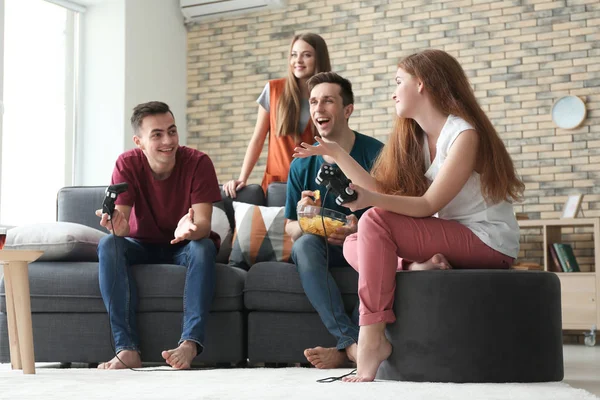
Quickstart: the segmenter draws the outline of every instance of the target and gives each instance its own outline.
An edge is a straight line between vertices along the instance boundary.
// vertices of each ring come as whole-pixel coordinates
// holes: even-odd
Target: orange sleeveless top
[[[265,173],[261,185],[266,195],[268,186],[272,182],[286,182],[288,176],[290,165],[293,159],[294,148],[298,146],[301,142],[314,143],[314,136],[311,129],[311,122],[310,118],[303,132],[300,136],[300,141],[296,143],[294,136],[290,135],[278,137],[276,132],[277,126],[276,114],[279,100],[285,89],[285,78],[269,81],[270,91],[270,109],[269,113],[270,117],[270,123],[268,147],[267,159]]]

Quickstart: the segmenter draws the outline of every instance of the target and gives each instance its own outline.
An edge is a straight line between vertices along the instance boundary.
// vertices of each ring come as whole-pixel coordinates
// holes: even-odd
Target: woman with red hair
[[[359,273],[360,327],[357,355],[357,375],[344,378],[345,381],[373,381],[380,363],[391,355],[392,347],[385,335],[385,325],[395,321],[393,306],[396,271],[462,268],[486,268],[509,269],[517,255],[519,248],[519,229],[511,202],[521,198],[524,186],[502,141],[477,101],[462,67],[452,56],[441,50],[427,50],[406,57],[398,65],[393,96],[397,116],[395,128],[369,175],[336,144],[321,142],[313,147],[305,143],[296,149],[296,157],[318,154],[331,156],[352,182],[352,186],[358,195],[357,200],[344,205],[355,211],[370,206],[359,222],[357,233],[347,237],[344,246],[344,256]]]

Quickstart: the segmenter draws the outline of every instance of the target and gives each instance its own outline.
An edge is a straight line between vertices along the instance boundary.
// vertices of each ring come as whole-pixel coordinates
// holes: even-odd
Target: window
[[[54,221],[56,216],[56,194],[61,187],[72,184],[75,113],[75,100],[78,57],[78,13],[44,0],[0,0],[4,5],[4,61],[0,68],[3,77],[2,94],[4,112],[0,129],[1,151],[0,174],[0,224],[11,225]]]

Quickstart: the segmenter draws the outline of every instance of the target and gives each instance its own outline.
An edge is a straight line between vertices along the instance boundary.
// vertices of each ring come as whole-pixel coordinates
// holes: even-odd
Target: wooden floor
[[[563,352],[565,373],[564,382],[575,388],[580,388],[588,391],[600,397],[600,342],[593,347],[588,347],[584,345],[564,345]],[[597,342],[600,338],[597,337]]]

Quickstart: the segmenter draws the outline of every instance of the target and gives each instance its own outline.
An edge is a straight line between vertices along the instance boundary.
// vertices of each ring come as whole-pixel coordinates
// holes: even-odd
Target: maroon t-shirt
[[[175,166],[170,176],[164,180],[158,180],[154,178],[150,166],[144,153],[138,148],[127,151],[120,155],[116,162],[112,177],[112,184],[124,182],[129,183],[128,190],[118,196],[115,204],[133,206],[129,221],[130,229],[130,237],[149,243],[168,244],[174,237],[174,232],[181,217],[187,214],[192,204],[203,203],[211,203],[221,200],[220,190],[215,170],[212,162],[208,155],[197,150],[182,146],[177,149]],[[220,238],[218,234],[211,231],[210,237],[218,249],[220,245]]]

